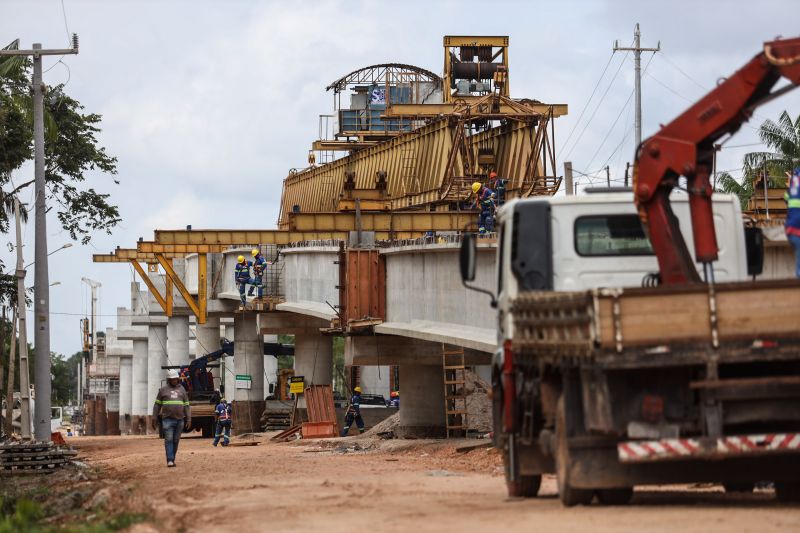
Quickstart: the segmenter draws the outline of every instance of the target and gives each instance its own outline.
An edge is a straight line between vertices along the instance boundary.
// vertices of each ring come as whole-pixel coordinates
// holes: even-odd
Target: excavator
[[[734,134],[752,115],[756,108],[794,89],[800,82],[800,38],[765,42],[763,51],[683,113],[642,143],[637,150],[633,179],[635,203],[659,263],[660,281],[666,285],[696,283],[701,281],[678,225],[678,220],[671,209],[670,194],[679,184],[679,176],[685,176],[690,209],[696,260],[702,264],[706,283],[714,284],[712,263],[718,259],[718,247],[712,210],[712,186],[709,179],[715,146],[721,138]],[[786,78],[789,83],[773,91],[780,78]]]

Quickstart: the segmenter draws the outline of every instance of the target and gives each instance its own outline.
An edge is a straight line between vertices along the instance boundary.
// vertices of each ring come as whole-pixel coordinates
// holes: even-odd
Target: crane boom
[[[736,132],[751,116],[755,108],[784,93],[800,83],[800,38],[765,42],[763,50],[738,71],[722,82],[691,107],[644,142],[637,149],[633,180],[636,205],[658,260],[662,284],[696,283],[701,281],[678,225],[678,221],[671,208],[669,197],[680,176],[684,176],[687,182],[696,261],[704,264],[708,276],[712,276],[711,263],[719,258],[712,211],[712,186],[709,181],[712,165],[714,143],[723,136]],[[772,90],[781,77],[788,78],[790,85],[777,90]]]

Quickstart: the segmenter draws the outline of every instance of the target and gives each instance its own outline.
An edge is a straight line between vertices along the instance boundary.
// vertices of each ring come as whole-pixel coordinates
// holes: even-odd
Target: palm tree
[[[769,119],[764,121],[758,131],[759,138],[771,151],[752,152],[745,155],[743,162],[743,175],[741,181],[736,179],[728,173],[724,172],[719,175],[716,187],[718,191],[738,195],[744,209],[754,190],[755,184],[758,177],[766,170],[769,177],[768,186],[776,188],[785,187],[785,174],[800,166],[800,115],[793,121],[787,111],[782,111],[777,123]]]

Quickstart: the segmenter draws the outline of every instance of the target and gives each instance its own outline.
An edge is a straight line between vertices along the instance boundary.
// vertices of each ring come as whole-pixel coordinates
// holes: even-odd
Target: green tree
[[[738,196],[744,209],[749,199],[753,196],[758,177],[766,170],[769,177],[768,186],[775,188],[785,187],[785,174],[800,166],[800,115],[793,121],[787,111],[783,111],[777,122],[768,119],[763,122],[758,131],[759,138],[771,151],[752,152],[745,155],[743,161],[742,177],[739,181],[727,172],[719,173],[716,190]]]
[[[48,88],[44,99],[46,140],[45,145],[46,166],[45,171],[49,205],[53,206],[60,223],[73,239],[88,243],[93,231],[109,232],[120,222],[118,208],[109,202],[109,195],[84,186],[87,172],[97,170],[110,175],[116,174],[116,158],[108,155],[97,139],[101,115],[83,112],[84,106],[64,93],[64,84]],[[33,158],[32,96],[28,87],[33,63],[26,57],[15,56],[0,59],[0,197],[2,201],[0,212],[0,232],[8,233],[14,197],[23,189],[32,186],[33,178],[17,184],[12,181],[12,174]],[[20,41],[16,40],[5,49],[17,49]]]

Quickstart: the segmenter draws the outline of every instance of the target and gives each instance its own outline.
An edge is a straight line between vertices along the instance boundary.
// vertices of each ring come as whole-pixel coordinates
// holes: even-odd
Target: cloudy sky
[[[510,35],[510,84],[512,96],[570,105],[570,115],[557,120],[557,142],[560,165],[567,157],[578,171],[602,177],[601,167],[610,165],[612,179],[619,179],[633,152],[633,63],[630,55],[611,52],[615,39],[623,46],[631,44],[635,22],[641,23],[644,47],[661,43],[662,53],[643,57],[643,133],[645,138],[757,53],[766,39],[795,36],[800,7],[796,0],[650,2],[634,1],[476,2],[466,1],[280,1],[158,1],[0,0],[0,41],[5,44],[19,37],[25,47],[40,41],[46,49],[67,46],[67,29],[80,35],[80,55],[45,59],[45,82],[52,85],[68,81],[67,92],[103,118],[102,144],[119,159],[119,186],[109,176],[91,175],[89,185],[112,194],[124,219],[112,236],[96,234],[90,246],[77,245],[51,256],[51,291],[52,349],[67,355],[80,349],[79,319],[88,309],[88,291],[80,279],[85,276],[101,282],[101,329],[114,324],[115,307],[129,305],[130,266],[91,264],[91,254],[133,245],[139,236],[150,239],[155,228],[273,228],[276,222],[282,180],[290,168],[305,166],[308,148],[317,134],[317,115],[332,112],[332,97],[324,89],[329,82],[359,67],[382,62],[407,62],[442,73],[442,35]],[[800,90],[762,108],[719,157],[718,169],[739,169],[743,153],[759,149],[756,136],[754,126],[786,109],[796,116],[800,111]],[[50,250],[69,241],[53,219],[49,222]],[[31,261],[33,225],[25,231],[27,259]],[[13,265],[12,254],[2,245],[0,258]],[[32,170],[26,167],[14,180],[29,180]]]

